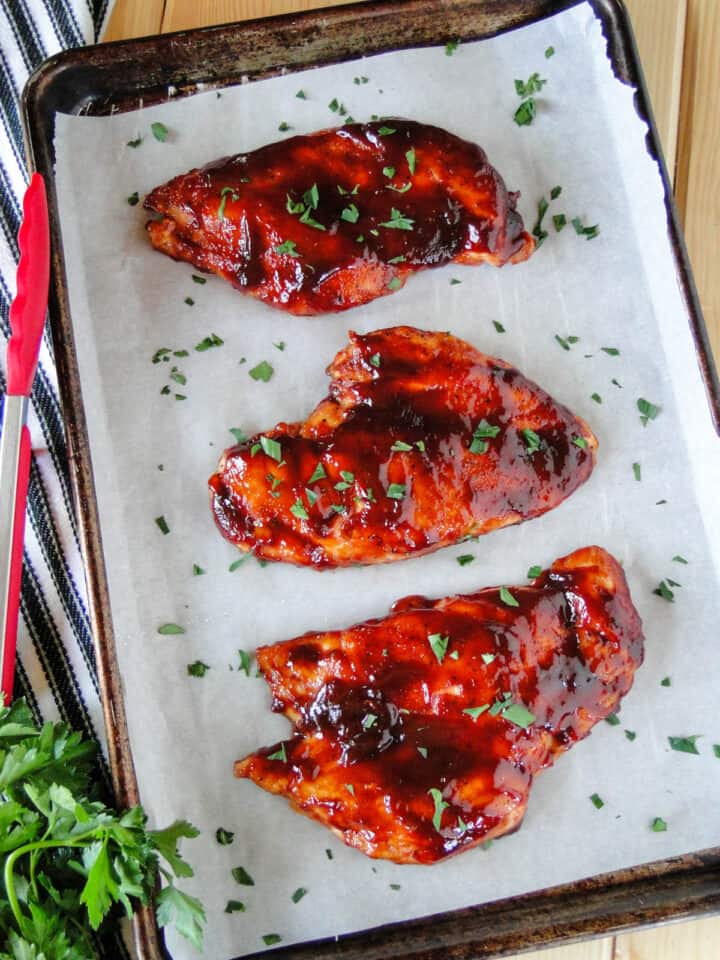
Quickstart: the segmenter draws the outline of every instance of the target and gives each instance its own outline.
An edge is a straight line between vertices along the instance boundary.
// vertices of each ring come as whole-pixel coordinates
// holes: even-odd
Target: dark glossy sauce
[[[288,138],[250,153],[227,158],[180,177],[153,191],[145,200],[145,207],[163,214],[165,219],[147,224],[152,244],[177,258],[190,260],[196,267],[220,274],[238,288],[271,304],[301,314],[343,310],[397,290],[412,272],[458,259],[467,262],[489,261],[498,264],[526,258],[535,247],[515,209],[517,194],[508,193],[502,179],[479,147],[438,128],[411,121],[393,118]]]
[[[415,861],[427,863],[519,825],[534,775],[617,708],[642,660],[642,626],[631,602],[621,569],[603,550],[589,548],[559,562],[530,586],[510,588],[517,608],[502,602],[498,587],[438,602],[414,598],[398,603],[388,618],[359,625],[341,634],[311,635],[259,651],[258,659],[276,698],[275,709],[297,711],[296,737],[286,742],[288,795],[304,797],[303,809],[312,814],[314,802],[323,807],[321,818],[352,836],[359,830],[379,857],[394,846],[398,823],[411,834]],[[427,638],[438,633],[449,638],[440,662]],[[446,807],[438,819],[430,790],[439,790]],[[502,704],[520,706],[531,713],[524,718],[503,708]],[[491,708],[474,718],[463,711],[486,705]],[[261,762],[275,747],[258,753]]]

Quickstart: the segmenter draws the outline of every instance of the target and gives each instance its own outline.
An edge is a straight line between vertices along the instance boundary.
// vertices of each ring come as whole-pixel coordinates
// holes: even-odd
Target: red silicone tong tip
[[[7,349],[8,395],[29,395],[36,368],[40,342],[46,316],[49,278],[49,256],[50,252],[47,201],[44,181],[40,174],[34,173],[25,194],[23,206],[23,221],[18,237],[20,256],[17,273],[17,293],[10,309],[10,321],[12,333]]]

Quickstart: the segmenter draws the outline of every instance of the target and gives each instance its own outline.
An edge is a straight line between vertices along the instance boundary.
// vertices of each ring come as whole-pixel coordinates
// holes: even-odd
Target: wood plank
[[[103,42],[140,37],[160,33],[165,0],[117,0],[114,6],[106,29],[102,38]]]
[[[561,947],[552,947],[537,951],[527,952],[516,957],[506,958],[506,960],[613,960],[613,938],[605,938],[600,940],[592,940]],[[695,960],[695,958],[683,956],[683,960]]]
[[[718,945],[720,941],[720,916],[686,923],[669,925],[640,933],[622,935],[617,938],[614,960],[709,960],[718,955]]]
[[[162,23],[162,32],[166,32],[273,15],[300,11],[333,5],[344,5],[356,0],[336,0],[332,4],[316,0],[205,0],[201,3],[196,0],[167,0],[165,12]]]
[[[717,252],[720,247],[720,124],[715,98],[720,80],[720,4],[715,0],[689,0],[678,154],[676,196],[700,298],[716,358],[720,357],[720,278],[716,264]]]

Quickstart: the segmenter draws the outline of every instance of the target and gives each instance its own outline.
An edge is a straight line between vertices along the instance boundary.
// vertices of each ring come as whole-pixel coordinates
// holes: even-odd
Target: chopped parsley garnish
[[[278,943],[282,941],[282,937],[276,933],[263,934],[262,939],[266,946],[270,946]]]
[[[600,231],[599,225],[584,226],[580,217],[574,217],[571,222],[577,234],[581,236],[585,236],[588,241],[593,239],[599,235]]]
[[[381,362],[380,354],[375,352],[369,359],[370,364],[377,368],[380,366]]]
[[[162,514],[161,516],[155,518],[155,522],[161,532],[165,535],[169,534],[170,530],[165,518]]]
[[[602,404],[602,397],[596,392],[592,394],[591,395],[591,399],[595,402],[600,405]]]
[[[604,802],[600,796],[596,793],[595,793],[589,797],[590,800],[596,808],[596,809],[600,809],[604,806]]]
[[[358,76],[353,78],[353,82],[357,85],[366,84],[369,82],[369,78],[366,76]]]
[[[391,219],[380,223],[380,226],[392,229],[397,229],[409,231],[413,230],[414,226],[414,220],[406,217],[398,210],[395,208],[391,208]]]
[[[452,56],[457,50],[460,44],[460,39],[456,39],[454,40],[450,40],[446,43],[445,48],[445,52],[446,56]]]
[[[287,763],[287,756],[285,747],[285,743],[283,742],[278,750],[267,756],[267,760],[276,760],[281,761]]]
[[[587,441],[582,436],[578,436],[573,438],[572,443],[578,447],[583,450],[587,450],[588,446]]]
[[[194,283],[199,285],[203,285],[207,283],[207,279],[204,277],[198,275],[192,274],[191,277]]]
[[[521,704],[512,703],[502,709],[502,717],[522,729],[527,729],[535,720],[535,716]]]
[[[636,732],[629,730],[626,729],[624,732],[627,739],[631,742],[635,740],[637,735]]]
[[[560,232],[567,224],[567,218],[565,214],[562,213],[560,214],[553,215],[552,219],[554,227],[556,232]]]
[[[333,859],[333,854],[331,849],[327,848],[326,848],[325,852],[328,859],[331,860]]]
[[[248,678],[250,675],[251,655],[242,649],[238,649],[238,653],[240,662],[238,668],[238,672],[243,671]]]
[[[530,125],[533,121],[536,115],[536,104],[533,97],[523,101],[514,113],[513,119],[519,126]]]
[[[166,623],[157,628],[157,633],[161,635],[181,635],[186,633],[185,629],[180,625],[173,623]]]
[[[212,348],[221,346],[225,343],[217,334],[213,333],[207,336],[194,347],[197,352],[204,352]]]
[[[416,156],[414,147],[405,152],[405,156],[408,166],[410,174],[413,175],[415,174],[416,166]]]
[[[307,888],[299,887],[293,893],[291,897],[292,903],[296,904],[305,896],[306,896],[308,892]]]
[[[495,660],[497,655],[488,653],[481,654],[481,658],[484,664],[488,665],[492,664]]]
[[[173,398],[177,401],[183,401],[187,399],[186,395],[175,393]]]
[[[386,492],[386,496],[391,499],[398,500],[402,500],[406,494],[406,484],[390,483]]]
[[[386,166],[381,170],[384,176],[389,179],[393,178],[396,172],[395,167],[390,166]]]
[[[388,264],[394,264],[399,263],[406,262],[406,257],[403,255],[399,255],[395,257],[388,260]]]
[[[686,559],[680,555],[676,555],[672,557],[672,561],[687,565],[688,563],[687,559]]]
[[[444,636],[438,633],[428,635],[428,641],[432,651],[437,659],[438,663],[442,663],[447,651],[450,640],[450,636]]]
[[[378,719],[376,714],[368,713],[363,717],[362,722],[362,726],[365,731],[371,729]]]
[[[298,498],[295,502],[290,508],[290,512],[295,516],[301,519],[308,520],[309,516],[301,500]]]
[[[614,347],[601,347],[602,351],[611,356],[616,356],[620,355],[620,350]]]
[[[356,223],[359,218],[359,211],[356,205],[351,203],[348,207],[344,208],[341,212],[341,219],[350,223]]]
[[[424,440],[420,440],[415,442],[415,445],[419,451],[424,453],[426,450],[426,446]]]
[[[548,46],[546,50],[545,51],[545,58],[548,59],[552,57],[555,53],[555,50],[553,46]]]
[[[194,576],[198,576],[206,574],[206,570],[201,567],[197,564],[193,563],[192,571]]]
[[[397,891],[401,889],[401,885],[397,883],[390,883],[389,886],[391,890]]]
[[[495,327],[496,332],[500,333],[504,333],[506,332],[504,327],[501,323],[497,321],[493,321],[494,329]]]
[[[634,477],[637,482],[640,482],[642,477],[641,470],[641,464],[635,461],[632,465],[633,473]]]
[[[225,208],[228,196],[229,196],[233,202],[239,200],[239,195],[234,191],[232,187],[224,187],[221,191],[221,201],[218,208],[218,217],[221,221],[225,216]]]
[[[396,133],[396,129],[386,126],[380,126],[377,131],[380,136],[386,136],[391,135]]]
[[[499,591],[500,600],[504,604],[511,607],[519,607],[519,602],[506,587],[502,586]]]
[[[236,900],[228,900],[224,909],[225,914],[231,914],[237,912],[245,912],[246,909],[245,904],[240,901]]]
[[[286,255],[297,259],[300,255],[297,250],[295,242],[291,240],[287,240],[282,243],[274,247],[274,252],[279,255]]]
[[[345,514],[346,510],[345,506],[341,504],[332,504],[330,507],[331,512],[338,514]]]
[[[662,408],[643,398],[639,398],[637,401],[637,407],[640,413],[640,420],[645,427],[649,421],[657,418]]]
[[[695,755],[699,755],[699,751],[696,746],[696,742],[702,735],[695,735],[686,737],[677,737],[673,736],[667,737],[672,750]]]
[[[427,748],[422,746],[418,746],[417,749],[418,753],[424,758],[422,759],[427,759],[428,752]]]
[[[667,832],[667,823],[660,817],[655,817],[651,823],[650,827],[653,832]]]
[[[201,678],[205,676],[210,667],[209,665],[197,659],[196,661],[187,665],[187,673],[191,676]]]
[[[340,104],[338,100],[334,97],[328,104],[329,109],[334,112],[338,112],[340,108]]]
[[[430,788],[428,791],[433,800],[435,809],[432,820],[434,828],[438,832],[440,832],[441,826],[442,815],[445,809],[449,808],[449,803],[442,799],[442,792],[436,788]]]
[[[527,98],[532,96],[533,94],[541,92],[542,88],[548,81],[541,78],[538,73],[533,73],[526,82],[518,79],[514,80],[516,94],[522,98]]]
[[[301,89],[296,92],[295,97],[299,99],[306,100],[307,96],[304,90],[302,89]]]
[[[312,484],[327,477],[327,475],[321,462],[318,462],[313,473],[309,479],[307,484]]]
[[[720,744],[713,744],[713,752],[715,757],[719,759],[720,759]]]
[[[244,556],[240,557],[231,563],[228,567],[228,572],[232,573],[245,563],[248,558],[248,554]]]
[[[133,140],[127,141],[126,145],[129,147],[134,148],[138,148],[143,141],[143,136],[139,136]]]
[[[543,572],[543,568],[539,565],[533,565],[528,569],[527,576],[528,579],[534,579],[540,576]]]
[[[151,130],[154,137],[157,141],[162,142],[166,141],[169,133],[168,129],[162,122],[153,122],[151,125]]]
[[[460,555],[456,558],[457,562],[460,566],[464,566],[474,562],[475,556],[471,554],[464,554]]]
[[[267,383],[272,377],[275,369],[266,361],[264,360],[248,371],[249,376],[256,381],[261,381]]]
[[[278,126],[278,130],[281,132],[285,132],[293,128],[285,121],[281,121],[279,125]]]
[[[665,580],[661,580],[657,588],[651,592],[655,595],[659,596],[669,602],[674,602],[674,593],[667,584]]]
[[[605,722],[612,726],[616,726],[620,724],[620,721],[617,715],[612,713],[605,718]]]
[[[464,708],[463,713],[471,717],[474,721],[485,712],[489,709],[489,705],[485,704],[477,707]]]
[[[536,432],[529,428],[525,428],[521,432],[526,443],[528,453],[534,453],[540,449],[540,438]]]
[[[451,286],[452,285],[459,285],[463,282],[462,281],[456,278],[451,278],[449,282]]]
[[[310,213],[311,208],[307,207],[300,218],[300,222],[304,224],[319,230],[325,231],[326,227],[313,218]]]
[[[387,285],[388,289],[395,291],[402,287],[402,280],[398,277],[394,277],[390,279]]]
[[[262,435],[259,439],[260,445],[263,451],[274,460],[279,463],[282,461],[282,450],[281,445],[279,442],[272,438]]]
[[[543,195],[538,203],[538,209],[537,218],[532,230],[532,235],[536,238],[538,247],[540,247],[549,234],[543,229],[543,221],[548,209],[549,203]],[[533,103],[533,111],[534,109],[534,101],[528,101]],[[523,103],[519,109],[525,106]]]
[[[665,676],[661,681],[660,685],[664,687],[670,687],[672,682],[670,676]]]
[[[555,333],[555,339],[560,346],[565,350],[569,352],[571,348],[567,339],[563,338],[559,335]]]
[[[343,491],[350,488],[350,486],[354,483],[355,479],[354,472],[340,470],[340,475],[342,480],[335,484],[335,489],[339,491]]]
[[[139,195],[137,191],[126,198],[128,205],[133,206],[137,205],[139,202]]]
[[[403,441],[398,440],[393,443],[391,447],[391,452],[407,452],[412,450],[413,446]]]
[[[156,350],[151,359],[153,364],[158,364],[161,360],[168,363],[171,352],[168,348],[160,348]]]
[[[346,790],[353,796],[355,796],[355,789],[354,785],[346,783],[347,784],[344,784]]]

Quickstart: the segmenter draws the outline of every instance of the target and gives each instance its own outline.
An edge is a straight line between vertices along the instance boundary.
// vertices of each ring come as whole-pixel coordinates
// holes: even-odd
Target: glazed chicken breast
[[[236,762],[235,774],[287,799],[294,808],[328,826],[346,843],[371,857],[427,865],[520,827],[534,776],[619,707],[643,658],[643,635],[622,568],[600,547],[587,547],[558,560],[528,586],[483,589],[476,593],[435,600],[412,596],[396,603],[387,617],[337,631],[311,634],[257,650],[258,664],[271,690],[274,710],[285,714],[294,726],[293,736]]]
[[[226,279],[239,290],[293,314],[315,314],[349,309],[400,289],[413,272],[453,261],[462,264],[519,262],[529,257],[535,245],[515,208],[518,194],[509,192],[481,148],[435,126],[394,118],[365,124],[355,123],[309,135],[296,136],[192,170],[151,191],[143,205],[157,216],[146,224],[150,240],[155,249]]]
[[[284,423],[227,450],[209,483],[212,509],[219,530],[231,543],[262,558],[322,568],[393,561],[424,553],[540,515],[558,505],[591,475],[597,441],[587,425],[507,363],[483,354],[451,334],[396,327],[361,335],[350,333],[350,344],[337,355],[328,370],[331,380],[329,393],[304,422]]]

